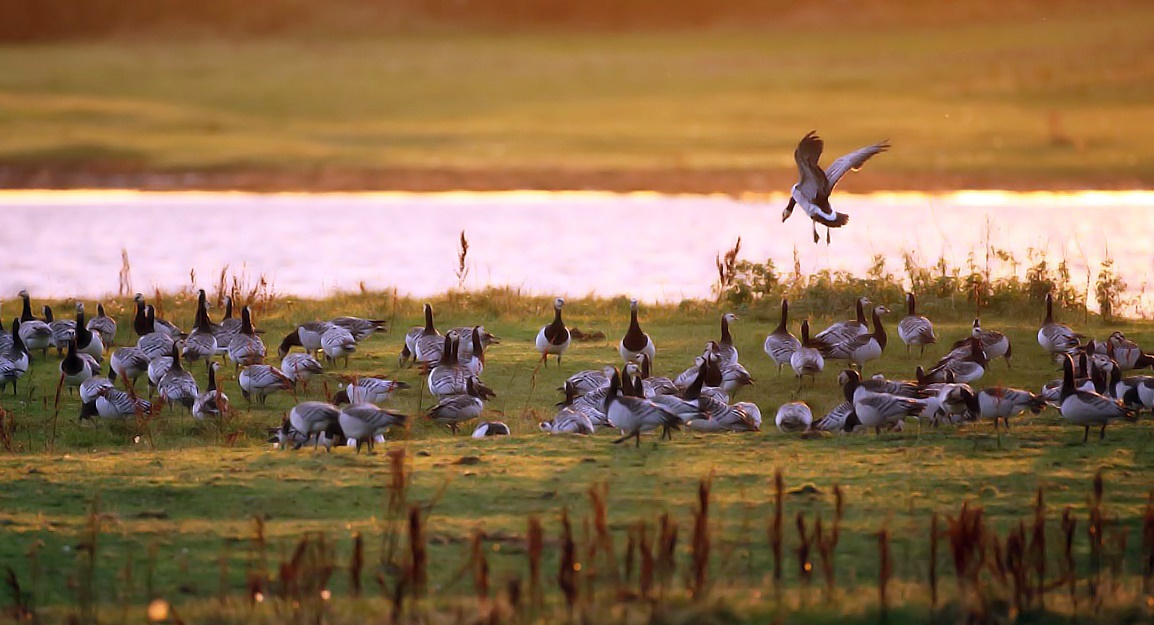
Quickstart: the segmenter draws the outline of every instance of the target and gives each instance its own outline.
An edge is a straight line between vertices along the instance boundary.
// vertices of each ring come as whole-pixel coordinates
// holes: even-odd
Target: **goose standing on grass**
[[[836,322],[820,332],[813,338],[819,345],[831,346],[846,341],[859,335],[868,334],[869,330],[865,313],[865,307],[872,303],[865,297],[859,297],[855,303],[856,319]]]
[[[1106,341],[1106,352],[1109,357],[1113,358],[1121,369],[1125,371],[1136,369],[1142,369],[1154,365],[1154,355],[1146,353],[1137,343],[1129,339],[1120,331],[1114,331]]]
[[[859,170],[864,163],[876,154],[886,151],[891,146],[885,141],[860,148],[833,161],[827,169],[823,171],[818,162],[824,148],[824,141],[812,130],[799,142],[794,155],[800,176],[799,180],[791,189],[789,202],[782,215],[782,222],[788,220],[796,204],[813,220],[813,237],[815,245],[820,239],[816,226],[819,222],[827,227],[827,246],[830,240],[830,229],[845,226],[849,219],[848,215],[834,211],[829,204],[829,197],[837,183],[847,172]]]
[[[356,342],[363,341],[376,332],[387,332],[387,320],[368,319],[348,316],[341,316],[329,320],[332,325],[343,328],[352,334]]]
[[[100,389],[114,387],[115,373],[110,367],[107,376],[98,373],[80,383],[79,388],[80,399],[82,403],[94,402]]]
[[[99,362],[102,361],[104,352],[104,343],[99,333],[92,332],[85,323],[85,308],[82,302],[76,303],[76,318],[74,334],[77,342],[78,352],[87,353]]]
[[[326,359],[335,365],[338,359],[344,357],[347,369],[349,356],[357,350],[357,343],[352,333],[344,327],[334,325],[321,336],[321,343]]]
[[[798,391],[801,390],[805,376],[810,376],[812,384],[816,384],[816,375],[822,373],[824,369],[824,358],[819,350],[813,346],[809,336],[809,326],[808,319],[802,321],[801,329],[802,337],[801,346],[792,353],[790,360],[791,367],[798,379]]]
[[[304,436],[305,444],[311,439],[315,439],[314,448],[319,447],[322,435],[333,425],[338,423],[340,412],[338,408],[328,403],[316,401],[307,401],[293,407],[282,427],[282,433],[289,434],[294,431]],[[330,450],[329,446],[332,442],[326,442],[326,449]]]
[[[218,344],[218,354],[223,355],[227,354],[228,347],[232,339],[240,331],[242,324],[242,320],[238,318],[233,317],[233,301],[231,296],[224,296],[224,302],[225,310],[221,323],[213,325]]]
[[[345,407],[340,410],[338,417],[338,421],[345,436],[355,441],[356,453],[360,453],[362,445],[367,445],[369,454],[374,453],[374,443],[377,437],[394,427],[404,427],[407,420],[407,416],[398,412],[380,408],[370,403],[357,403]]]
[[[287,334],[282,340],[278,348],[278,355],[283,358],[295,346],[302,347],[307,354],[315,355],[322,350],[321,340],[326,331],[334,327],[332,323],[325,321],[311,321],[299,325]]]
[[[174,340],[182,338],[183,334],[179,327],[172,323],[155,316],[155,307],[147,305],[145,298],[141,293],[137,293],[134,297],[137,307],[136,317],[134,319],[134,329],[140,337],[149,332],[154,332],[158,331],[166,334]],[[151,308],[153,312],[151,320],[145,323],[142,315],[146,308]]]
[[[445,397],[429,410],[428,415],[435,422],[448,425],[454,435],[457,434],[459,424],[479,417],[483,411],[483,402],[471,376],[466,381],[466,392],[462,394],[452,395]]]
[[[609,424],[622,432],[624,436],[612,442],[618,444],[632,438],[636,440],[636,446],[640,447],[640,434],[644,431],[648,431],[659,428],[678,428],[681,424],[680,419],[665,408],[642,398],[621,395],[622,381],[620,374],[614,370],[603,405]]]
[[[192,408],[192,416],[200,421],[209,418],[217,418],[227,415],[230,407],[228,397],[218,387],[216,381],[216,372],[221,364],[214,362],[207,363],[208,379],[206,390],[197,397]]]
[[[245,399],[251,402],[253,394],[257,399],[258,403],[264,404],[268,395],[280,390],[292,391],[294,387],[294,381],[283,372],[272,365],[257,364],[245,367],[238,376],[238,383],[242,390],[242,394]]]
[[[1028,410],[1037,415],[1045,408],[1046,402],[1042,397],[1025,390],[997,386],[984,389],[978,393],[978,401],[981,419],[994,420],[995,429],[998,429],[999,420],[1004,421],[1006,429],[1009,430],[1009,418],[1016,416]]]
[[[425,325],[421,332],[414,340],[413,352],[418,362],[422,363],[427,367],[434,367],[441,359],[444,345],[441,334],[435,329],[432,306],[426,302],[424,306]]]
[[[507,424],[500,421],[485,421],[478,424],[470,436],[475,439],[483,439],[493,437],[510,436],[511,432]]]
[[[1067,325],[1055,322],[1053,318],[1053,299],[1052,294],[1046,293],[1046,317],[1038,332],[1037,337],[1038,342],[1041,347],[1052,354],[1066,353],[1078,347],[1080,338],[1084,336],[1076,333]]]
[[[764,344],[764,350],[777,365],[779,377],[784,365],[790,364],[793,352],[801,347],[801,343],[788,330],[788,311],[789,305],[787,300],[783,298],[781,304],[781,316],[778,326],[767,337]]]
[[[932,383],[945,382],[947,374],[951,374],[957,383],[970,383],[981,378],[988,367],[988,360],[979,338],[972,336],[966,340],[968,348],[965,357],[960,356],[961,351],[953,352],[942,359],[924,375],[922,382],[927,384]]]
[[[19,295],[23,301],[23,305],[19,328],[20,337],[29,353],[36,350],[40,350],[45,358],[52,339],[52,330],[44,321],[33,316],[31,310],[30,297],[27,290],[20,290]]]
[[[252,321],[250,306],[245,306],[242,310],[240,330],[231,340],[228,346],[228,358],[234,363],[237,370],[242,366],[247,366],[263,363],[266,353],[266,349],[262,340],[257,336]]]
[[[171,354],[172,360],[172,365],[157,384],[157,389],[159,396],[169,403],[178,403],[186,408],[191,409],[200,393],[197,383],[191,373],[183,369],[178,346],[174,344]]]
[[[809,406],[803,402],[789,402],[779,407],[775,417],[775,423],[778,429],[783,433],[790,432],[804,432],[811,429],[813,418],[812,412]]]
[[[1063,366],[1064,375],[1059,402],[1060,415],[1071,423],[1084,427],[1084,443],[1088,441],[1090,427],[1100,427],[1100,439],[1104,439],[1105,429],[1108,424],[1119,419],[1136,420],[1135,412],[1116,400],[1112,400],[1097,393],[1077,389],[1074,384],[1073,360],[1067,354]]]
[[[363,403],[380,404],[389,400],[395,391],[412,388],[407,383],[380,378],[366,377],[357,379],[336,393],[331,401],[338,406],[347,403]]]
[[[97,311],[97,315],[88,321],[85,327],[90,331],[98,333],[101,337],[103,345],[106,347],[114,346],[117,329],[117,324],[114,319],[106,315],[104,307],[102,303],[98,303]]]
[[[885,306],[875,306],[872,312],[874,332],[870,334],[859,335],[829,347],[822,350],[823,356],[828,359],[847,360],[856,365],[860,371],[864,371],[864,363],[881,357],[887,344],[887,335],[879,315],[890,312]]]
[[[717,354],[719,358],[719,364],[723,365],[730,364],[737,364],[739,357],[738,351],[734,344],[730,329],[730,324],[740,319],[733,313],[725,313],[721,319],[721,337],[717,344]]]
[[[150,413],[153,407],[151,403],[132,394],[110,387],[102,387],[93,401],[82,405],[79,420],[91,419],[94,415],[104,419],[120,420],[140,416]]]
[[[150,360],[140,348],[134,346],[118,347],[110,357],[110,364],[119,379],[125,380],[125,387],[134,389],[137,379],[143,374],[147,373],[150,365]]]
[[[984,330],[981,326],[979,317],[974,319],[971,336],[980,340],[981,348],[985,353],[987,360],[991,361],[1000,358],[1005,358],[1008,368],[1012,366],[1012,346],[1010,340],[1004,333],[994,330]],[[956,342],[951,346],[951,350],[945,358],[964,358],[968,356],[971,350],[969,337]]]
[[[45,321],[49,326],[51,333],[50,345],[56,348],[57,355],[60,356],[70,341],[76,340],[76,324],[74,320],[60,320],[54,319],[53,310],[47,305],[42,306]]]
[[[208,317],[207,302],[204,298],[204,291],[201,290],[197,305],[194,326],[184,343],[182,350],[182,357],[189,362],[195,362],[201,360],[209,360],[216,355],[218,348],[218,342]]]
[[[166,332],[154,330],[155,312],[151,306],[145,306],[143,325],[133,327],[143,332],[137,342],[137,347],[151,360],[170,356],[175,340]]]
[[[29,355],[20,335],[20,321],[13,318],[10,343],[6,349],[0,351],[0,394],[4,391],[8,383],[12,383],[14,396],[17,392],[17,381],[26,373],[29,366]]]
[[[631,315],[629,328],[619,344],[619,352],[624,362],[635,362],[642,353],[647,354],[651,360],[655,358],[655,346],[649,335],[642,331],[638,321],[638,300],[631,298],[630,303]]]
[[[882,427],[895,424],[906,417],[920,415],[925,406],[922,401],[890,394],[873,392],[863,386],[861,377],[857,371],[849,369],[839,374],[839,380],[843,380],[843,393],[846,401],[852,403],[853,409],[844,422],[844,430],[850,432],[859,424],[873,429],[879,436]]]
[[[535,342],[536,348],[541,355],[540,361],[547,367],[547,356],[556,354],[558,367],[564,353],[568,348],[571,342],[571,336],[562,319],[562,308],[564,304],[564,299],[559,297],[554,300],[554,307],[555,313],[553,321],[549,324],[542,327],[537,334]]]
[[[314,377],[323,373],[323,366],[313,355],[305,353],[288,353],[282,359],[280,369],[295,384],[300,383],[303,391],[307,391],[308,382]]]
[[[67,343],[67,353],[59,365],[62,383],[69,388],[69,394],[72,395],[72,388],[77,387],[84,381],[99,374],[99,365],[94,358],[87,354],[77,352],[75,339]]]
[[[425,330],[424,326],[416,326],[409,329],[404,338],[404,342],[402,350],[398,357],[398,366],[405,366],[417,361],[415,353],[415,345],[417,340]]]
[[[900,321],[897,329],[899,337],[906,346],[908,355],[912,346],[916,345],[920,347],[920,355],[924,355],[925,345],[936,343],[937,339],[932,323],[929,319],[916,313],[916,298],[912,292],[907,294],[907,316]]]

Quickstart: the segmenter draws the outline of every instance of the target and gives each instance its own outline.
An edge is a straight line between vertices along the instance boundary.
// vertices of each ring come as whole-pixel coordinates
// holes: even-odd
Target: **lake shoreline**
[[[167,170],[118,164],[6,164],[0,166],[0,189],[12,190],[51,189],[133,189],[157,191],[236,191],[269,192],[405,191],[418,192],[539,190],[544,191],[597,191],[620,192],[650,191],[673,194],[727,194],[737,196],[746,193],[785,192],[797,179],[793,169],[766,170],[671,168],[649,169],[496,168],[490,169],[420,168],[381,169],[324,167],[278,169],[251,167]],[[848,192],[902,191],[939,192],[980,189],[1023,191],[1141,190],[1154,188],[1154,179],[1141,176],[1061,176],[976,173],[924,172],[914,174],[873,170],[867,175],[848,177],[839,188]]]

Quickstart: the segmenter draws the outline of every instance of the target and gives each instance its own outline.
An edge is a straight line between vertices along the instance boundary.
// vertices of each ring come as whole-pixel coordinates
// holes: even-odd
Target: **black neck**
[[[864,311],[863,304],[862,300],[859,298],[856,303],[856,309],[857,321],[859,325],[865,326],[867,322]]]
[[[1063,364],[1063,379],[1060,398],[1064,400],[1068,397],[1076,392],[1074,384],[1074,378],[1073,361],[1067,354]]]
[[[874,331],[873,336],[883,350],[886,346],[887,340],[887,335],[877,310],[875,309],[872,314],[872,318],[874,327]]]
[[[247,306],[242,309],[242,318],[241,333],[248,335],[254,335],[254,328],[251,319],[251,311]]]
[[[802,342],[803,347],[809,347],[809,325],[807,319],[803,321],[801,326]]]
[[[425,333],[430,334],[435,332],[433,317],[432,307],[426,304],[424,308],[425,318]]]
[[[843,388],[844,396],[846,400],[852,404],[854,400],[854,394],[856,390],[860,385],[860,378],[856,371],[847,370],[847,381]]]
[[[730,332],[728,320],[726,316],[723,316],[721,322],[721,338],[720,343],[721,345],[732,346],[733,342]]]
[[[781,314],[779,324],[773,333],[783,333],[787,331],[788,307],[788,301],[783,298],[781,305]]]
[[[20,320],[24,322],[30,321],[35,319],[32,314],[29,296],[23,294],[22,298],[23,302],[22,313]]]
[[[908,315],[913,317],[916,313],[916,303],[915,296],[911,293],[907,297]]]

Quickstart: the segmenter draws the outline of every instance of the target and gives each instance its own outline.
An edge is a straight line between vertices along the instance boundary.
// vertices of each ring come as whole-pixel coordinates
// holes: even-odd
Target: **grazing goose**
[[[535,343],[537,351],[542,355],[540,360],[547,368],[547,356],[556,355],[559,366],[562,356],[571,343],[571,336],[562,319],[562,308],[564,304],[564,299],[559,297],[554,300],[555,315],[551,323],[541,327],[536,337]]]
[[[730,330],[730,324],[740,319],[733,313],[725,313],[721,319],[721,338],[717,343],[717,353],[720,365],[733,364],[737,364],[739,356],[738,351],[734,345]]]
[[[643,332],[638,322],[638,303],[637,299],[630,299],[631,316],[629,328],[619,344],[619,353],[625,363],[636,361],[642,353],[647,354],[651,360],[655,357],[655,346],[648,334]]]
[[[396,390],[410,389],[410,385],[404,382],[395,381],[379,378],[366,377],[357,379],[333,396],[333,403],[338,406],[347,403],[366,403],[379,404],[388,401]]]
[[[827,169],[823,170],[818,163],[824,147],[824,141],[812,130],[799,143],[794,155],[800,176],[799,181],[791,189],[789,202],[782,215],[782,222],[788,219],[797,204],[813,221],[813,239],[816,244],[820,239],[816,226],[819,222],[827,227],[827,246],[830,239],[830,229],[844,226],[849,220],[848,215],[834,211],[829,204],[829,196],[840,179],[849,171],[857,171],[873,155],[886,151],[891,146],[886,141],[860,148],[833,161]]]
[[[680,419],[665,408],[649,400],[637,397],[625,396],[621,394],[622,382],[620,374],[615,370],[610,378],[610,382],[603,405],[604,411],[611,426],[621,431],[624,436],[612,442],[618,444],[632,438],[636,439],[636,446],[640,447],[640,434],[645,431],[661,428],[678,428],[681,423]],[[623,351],[622,357],[629,360]],[[622,347],[624,351],[624,340]]]
[[[303,348],[307,354],[315,355],[322,350],[321,339],[325,332],[333,327],[332,323],[325,321],[313,321],[300,324],[284,337],[278,348],[278,355],[282,358],[287,355],[293,346],[298,346]]]
[[[567,393],[567,400],[559,405],[559,409],[554,418],[540,423],[539,428],[543,431],[554,434],[570,434],[593,435],[595,431],[595,424],[586,413],[572,406],[572,396]]]
[[[436,329],[434,325],[433,312],[430,304],[426,303],[424,307],[425,325],[421,332],[414,340],[413,352],[417,361],[428,367],[434,367],[441,358],[444,345],[441,334]]]
[[[200,392],[197,383],[190,372],[183,369],[178,347],[175,343],[171,352],[172,364],[157,385],[157,390],[160,397],[165,401],[171,403],[178,403],[189,409],[193,407]]]
[[[142,416],[151,412],[153,407],[151,403],[134,395],[109,386],[101,388],[94,399],[90,402],[82,404],[79,420],[91,419],[95,415],[103,419],[116,420]]]
[[[839,380],[844,380],[843,389],[845,400],[853,405],[853,412],[847,417],[844,425],[845,431],[851,431],[859,424],[873,429],[879,436],[882,427],[893,424],[907,416],[918,416],[924,408],[924,402],[917,400],[890,394],[873,392],[862,386],[861,374],[851,369],[843,371],[839,376]]]
[[[860,370],[864,371],[864,363],[879,358],[885,349],[887,342],[886,332],[879,316],[890,311],[884,306],[875,306],[872,312],[872,317],[874,328],[874,333],[855,336],[843,342],[822,349],[823,356],[828,359],[847,360],[857,365]]]
[[[705,367],[703,366],[698,380],[683,395],[684,399],[697,404],[698,414],[687,421],[689,428],[699,432],[738,432],[759,431],[762,419],[761,412],[754,403],[742,402],[729,406],[725,400],[706,393],[700,381],[704,378]]]
[[[452,395],[445,397],[436,405],[429,410],[428,415],[434,421],[443,424],[448,425],[454,435],[457,434],[459,424],[479,417],[483,410],[483,404],[480,394],[474,384],[472,377],[467,377],[466,382],[466,392],[462,394]]]
[[[252,323],[250,306],[244,306],[242,310],[240,331],[231,339],[228,345],[228,357],[239,371],[240,366],[248,366],[263,363],[266,353],[266,349],[262,340],[257,336]]]
[[[138,327],[144,331],[137,342],[137,347],[151,360],[170,356],[175,340],[166,332],[153,330],[155,319],[155,310],[150,306],[145,306],[143,325]]]
[[[803,432],[811,429],[813,418],[812,412],[809,406],[803,402],[790,402],[780,406],[776,414],[775,421],[777,428],[782,432]]]
[[[988,365],[986,354],[982,348],[980,339],[972,336],[968,340],[968,352],[966,356],[953,358],[949,356],[942,359],[924,375],[923,383],[928,384],[946,381],[946,374],[950,372],[958,383],[968,383],[980,379],[984,374]]]
[[[282,432],[288,434],[293,431],[297,432],[304,436],[305,444],[311,439],[315,439],[314,448],[318,447],[321,442],[321,436],[334,425],[339,423],[340,409],[328,403],[316,401],[307,401],[293,407],[289,412],[288,418],[282,426]],[[328,450],[331,443],[331,439],[325,444]],[[344,437],[337,436],[340,440],[344,440]]]
[[[59,366],[61,374],[61,383],[69,388],[69,393],[71,396],[73,387],[77,387],[84,381],[99,374],[99,363],[89,355],[77,352],[75,340],[70,340],[67,345],[67,353]]]
[[[398,412],[382,409],[370,403],[357,403],[345,407],[340,410],[338,417],[338,421],[345,436],[355,442],[356,451],[359,455],[362,445],[367,444],[369,454],[373,453],[374,442],[378,436],[382,435],[391,428],[396,426],[405,427],[407,416]]]
[[[1136,384],[1139,398],[1145,409],[1154,411],[1154,376],[1143,376]]]
[[[846,427],[846,422],[853,413],[853,404],[849,401],[842,401],[828,412],[828,413],[812,425],[812,429],[824,431],[849,431]]]
[[[820,346],[830,346],[844,342],[857,336],[869,333],[865,312],[865,307],[871,303],[867,297],[860,297],[855,301],[856,319],[836,322],[820,332],[814,337],[814,341]]]
[[[900,321],[897,329],[899,337],[907,347],[907,356],[910,352],[910,347],[916,345],[920,347],[920,355],[924,355],[925,345],[933,344],[937,341],[932,323],[928,318],[916,314],[916,298],[912,292],[907,294],[907,316]]]
[[[147,306],[143,295],[139,292],[133,297],[137,307],[137,311],[134,320],[134,329],[139,337],[147,333],[159,331],[164,333],[174,340],[182,338],[183,334],[179,327],[172,323],[155,316],[155,307]],[[153,312],[151,319],[146,321],[144,314],[146,308],[152,308]]]
[[[321,343],[326,359],[335,366],[338,359],[344,357],[347,369],[349,356],[357,350],[357,343],[352,333],[344,327],[334,325],[321,336]]]
[[[788,330],[788,301],[783,298],[781,304],[781,316],[778,326],[767,337],[764,344],[764,350],[777,365],[779,377],[783,365],[790,364],[793,352],[802,345]]]
[[[32,315],[29,293],[25,290],[20,290],[19,295],[23,301],[23,307],[19,326],[21,339],[29,353],[36,350],[40,350],[45,358],[52,339],[52,331],[48,324]]]
[[[824,358],[819,350],[813,346],[809,336],[809,326],[808,319],[802,321],[801,329],[802,339],[800,347],[794,351],[790,358],[790,364],[798,380],[798,391],[801,390],[805,376],[810,376],[812,384],[816,382],[816,375],[824,371]]]
[[[1139,369],[1154,366],[1154,355],[1148,354],[1135,342],[1129,339],[1120,331],[1114,331],[1105,343],[1106,354],[1114,360],[1122,370],[1127,370]]]
[[[76,322],[73,320],[58,320],[54,319],[53,311],[47,304],[42,307],[45,320],[49,327],[51,334],[50,345],[56,348],[57,355],[60,356],[70,341],[76,340]]]
[[[90,330],[85,323],[85,308],[82,302],[76,303],[76,317],[74,335],[77,342],[77,348],[79,352],[88,354],[98,361],[102,361],[104,352],[104,343],[99,333],[95,333]]]
[[[110,347],[115,345],[115,338],[117,330],[117,324],[114,319],[106,315],[104,307],[102,303],[98,303],[97,314],[94,318],[89,319],[85,327],[90,331],[98,333],[104,346]]]
[[[985,353],[987,360],[991,361],[1000,358],[1005,358],[1007,367],[1011,367],[1012,351],[1010,340],[1004,333],[994,330],[984,330],[981,326],[979,317],[974,319],[971,336],[980,340],[981,348]],[[966,338],[955,342],[951,347],[951,351],[944,358],[967,358],[971,352],[970,339]]]
[[[257,364],[248,366],[241,370],[238,379],[242,392],[243,397],[251,402],[252,396],[256,396],[258,403],[264,404],[268,395],[280,390],[293,391],[295,382],[283,372],[272,365]]]
[[[1085,427],[1083,442],[1087,442],[1090,428],[1100,426],[1100,439],[1104,439],[1104,435],[1107,424],[1118,419],[1136,420],[1135,411],[1124,406],[1120,401],[1112,400],[1097,393],[1077,389],[1074,384],[1073,360],[1067,356],[1063,366],[1064,377],[1059,400],[1059,409],[1062,417],[1071,423]]]
[[[331,324],[348,330],[353,336],[356,342],[363,341],[376,332],[386,332],[388,324],[386,320],[367,319],[357,317],[345,316],[340,316],[330,320]]]
[[[588,418],[595,428],[609,427],[606,415],[603,410],[605,397],[608,391],[608,380],[612,373],[613,367],[605,367],[608,371],[606,379],[606,385],[584,394],[578,396],[575,389],[571,384],[567,383],[564,389],[565,399],[556,405],[560,408],[568,407]]]
[[[707,399],[705,403],[699,401],[705,380],[707,365],[703,362],[699,367],[697,376],[693,382],[684,392],[684,398],[671,394],[655,395],[647,397],[654,403],[664,408],[668,412],[676,416],[680,423],[686,424],[695,419],[709,418],[701,413],[703,404],[708,410],[710,400]],[[663,433],[668,434],[667,428]]]
[[[216,385],[216,372],[221,364],[210,361],[207,365],[208,373],[208,382],[206,390],[197,397],[192,408],[192,416],[200,421],[209,418],[217,418],[228,415],[230,407],[228,397]]]
[[[217,354],[218,348],[218,341],[208,316],[208,304],[204,297],[204,291],[201,289],[198,299],[196,315],[193,329],[186,339],[182,348],[182,357],[189,362],[195,362],[199,360],[209,360]]]
[[[720,365],[722,376],[722,380],[719,387],[728,394],[735,395],[737,391],[744,387],[753,385],[755,381],[751,376],[744,366],[738,363],[731,363],[733,364]]]
[[[999,420],[1004,421],[1007,431],[1009,428],[1009,418],[1020,414],[1029,409],[1036,416],[1044,409],[1046,403],[1043,398],[1028,391],[998,386],[984,389],[978,393],[978,401],[980,416],[984,419],[992,419],[997,430]]]
[[[947,373],[945,382],[926,384],[922,389],[923,401],[926,405],[920,416],[926,417],[932,420],[933,425],[937,426],[943,419],[952,424],[974,420],[979,417],[981,412],[978,396],[968,384],[956,382],[951,373]]]
[[[229,296],[225,296],[224,301],[225,311],[222,319],[220,323],[215,325],[214,328],[218,344],[218,354],[223,355],[227,353],[228,347],[233,337],[240,331],[242,324],[242,320],[238,318],[233,317],[233,299]]]
[[[143,374],[148,372],[150,365],[150,360],[140,348],[133,346],[116,348],[110,359],[110,364],[117,377],[125,381],[125,387],[134,389],[137,379]]]
[[[1037,335],[1037,339],[1040,346],[1047,351],[1053,354],[1069,352],[1079,346],[1079,338],[1085,338],[1080,334],[1076,333],[1068,326],[1054,321],[1052,312],[1053,304],[1053,296],[1047,292],[1046,299],[1046,317]]]
[[[484,421],[477,425],[472,434],[471,437],[475,439],[481,439],[500,436],[509,436],[511,433],[507,424],[499,421],[488,422]]]
[[[103,376],[98,373],[80,383],[79,388],[80,399],[82,403],[94,402],[101,388],[114,387],[115,372],[110,368],[107,376]]]
[[[0,351],[0,392],[4,391],[10,382],[13,387],[13,394],[17,394],[17,380],[26,373],[29,366],[29,354],[20,335],[21,324],[19,319],[13,319],[10,339],[8,347]]]
[[[280,369],[295,384],[300,383],[303,391],[307,391],[307,385],[312,378],[323,373],[323,366],[311,353],[287,353],[282,359]]]

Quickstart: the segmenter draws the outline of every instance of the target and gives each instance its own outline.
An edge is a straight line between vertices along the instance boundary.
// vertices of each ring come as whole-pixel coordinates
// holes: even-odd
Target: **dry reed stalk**
[[[640,562],[638,580],[639,595],[644,599],[648,599],[651,595],[654,580],[655,562],[648,527],[644,521],[640,521],[637,525],[639,558]]]
[[[660,588],[664,592],[675,573],[676,563],[675,557],[678,538],[678,526],[671,518],[668,513],[663,513],[659,519],[659,535],[657,547],[657,555],[655,563],[655,570]]]
[[[806,524],[803,512],[799,511],[796,516],[795,521],[799,539],[799,544],[796,551],[798,560],[798,571],[799,577],[804,587],[809,587],[811,580],[813,566],[810,556],[811,547],[816,539],[816,528],[811,532],[807,531]],[[820,524],[820,517],[816,520],[816,524]]]
[[[931,608],[936,608],[938,601],[938,575],[937,570],[938,548],[940,532],[939,527],[939,515],[935,511],[931,518],[930,542],[929,551],[929,578],[931,593]]]
[[[484,538],[482,532],[474,530],[471,542],[471,567],[475,596],[482,607],[488,606],[490,591],[489,566],[484,549]]]
[[[1028,552],[1028,556],[1033,565],[1035,579],[1034,592],[1039,601],[1039,605],[1044,608],[1046,585],[1045,579],[1047,571],[1046,536],[1045,526],[1046,518],[1046,512],[1043,489],[1039,486],[1036,496],[1032,529]]]
[[[543,530],[539,518],[535,516],[530,516],[528,521],[527,542],[527,548],[529,560],[529,578],[531,600],[534,608],[540,608],[543,602],[543,590],[541,586],[541,559],[544,549]]]
[[[1092,604],[1098,605],[1100,598],[1099,591],[1100,591],[1104,538],[1104,518],[1102,510],[1102,500],[1104,492],[1104,487],[1101,469],[1099,470],[1093,480],[1093,489],[1090,503],[1089,518],[1087,529],[1090,542],[1090,576],[1088,580],[1089,592]]]
[[[774,478],[774,496],[775,506],[773,519],[769,533],[769,540],[772,551],[774,563],[774,575],[775,585],[780,586],[782,575],[783,532],[784,496],[784,482],[781,470],[776,470]]]
[[[709,506],[712,480],[708,478],[700,481],[698,491],[698,498],[697,507],[694,513],[694,527],[691,548],[691,564],[692,574],[690,591],[692,596],[695,600],[700,600],[704,597],[708,580],[708,570],[711,547],[711,534],[709,524]]]
[[[428,579],[428,560],[427,543],[420,510],[417,506],[413,506],[409,509],[408,526],[409,553],[405,569],[406,586],[415,598],[423,596],[426,591]]]
[[[1077,610],[1077,601],[1076,586],[1077,582],[1075,564],[1073,554],[1073,545],[1077,522],[1072,513],[1072,509],[1068,507],[1062,513],[1061,528],[1064,534],[1063,552],[1064,556],[1063,563],[1063,578],[1068,586],[1068,590],[1072,604]]]
[[[561,546],[561,555],[557,580],[558,584],[564,596],[570,620],[572,619],[576,610],[578,597],[578,584],[577,575],[580,569],[580,565],[576,560],[576,545],[573,539],[571,522],[567,510],[563,510],[561,520],[562,527]]]
[[[878,586],[880,609],[884,619],[889,610],[888,595],[888,587],[889,581],[892,575],[892,565],[890,549],[890,533],[888,527],[884,527],[877,533],[880,561],[879,570]]]
[[[1144,592],[1150,594],[1154,588],[1152,581],[1154,577],[1154,490],[1151,490],[1148,496],[1148,500],[1143,519],[1143,584]]]
[[[594,527],[596,531],[595,550],[600,551],[610,572],[611,579],[615,585],[620,585],[620,576],[616,560],[616,554],[614,549],[612,536],[608,524],[608,499],[609,487],[608,482],[603,482],[598,485],[596,483],[587,490],[594,513]],[[595,557],[591,557],[588,562],[593,565]]]
[[[350,586],[353,597],[360,597],[362,592],[362,576],[364,561],[364,542],[363,537],[359,531],[354,534],[353,549],[348,568],[350,581]]]

